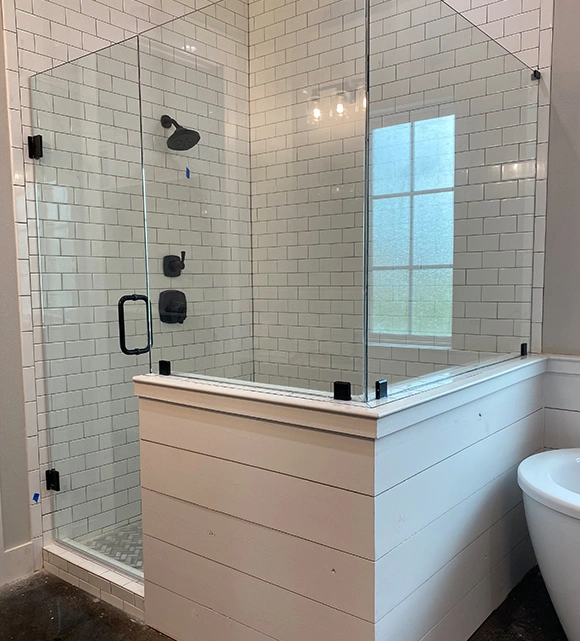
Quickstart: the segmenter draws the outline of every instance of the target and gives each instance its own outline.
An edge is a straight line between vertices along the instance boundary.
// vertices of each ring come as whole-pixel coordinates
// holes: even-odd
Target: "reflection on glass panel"
[[[374,200],[373,207],[372,258],[374,266],[390,267],[408,265],[410,261],[410,205],[411,199],[407,197]]]
[[[421,191],[453,188],[455,164],[454,156],[455,152],[455,115],[445,117],[430,119],[415,122],[413,127],[414,131],[413,172],[414,178],[413,191]]]
[[[424,265],[453,265],[454,229],[454,191],[443,192],[419,195],[414,196],[413,201],[413,264],[417,266]]]
[[[409,192],[411,188],[411,124],[403,124],[377,129],[373,132],[372,140],[373,150],[372,179],[372,192],[374,196],[385,195]]]
[[[415,335],[436,336],[451,336],[452,330],[452,288],[453,272],[452,268],[443,268],[441,269],[434,269],[414,270],[412,274],[412,299],[411,304],[412,324],[411,333]]]
[[[372,291],[372,300],[373,310],[372,315],[374,332],[396,334],[403,334],[408,333],[409,325],[409,271],[405,270],[386,270],[373,272]]]

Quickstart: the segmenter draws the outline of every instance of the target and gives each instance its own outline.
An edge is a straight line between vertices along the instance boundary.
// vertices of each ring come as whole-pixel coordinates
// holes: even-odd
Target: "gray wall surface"
[[[16,244],[13,208],[12,175],[9,134],[4,49],[2,45],[0,52],[0,200],[2,204],[0,210],[0,508],[0,525],[4,549],[9,549],[30,541],[30,521],[29,516],[24,399],[17,273]],[[0,15],[0,31],[2,26]]]
[[[552,104],[550,130],[545,296],[544,303],[544,352],[553,353],[580,354],[580,77],[577,72],[580,59],[580,40],[577,27],[580,16],[580,7],[577,0],[557,0],[555,10],[552,86]]]

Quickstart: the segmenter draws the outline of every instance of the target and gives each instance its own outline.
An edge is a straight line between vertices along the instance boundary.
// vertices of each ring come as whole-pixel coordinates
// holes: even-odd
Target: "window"
[[[371,239],[370,272],[370,314],[371,330],[379,341],[409,344],[449,346],[452,332],[452,295],[454,228],[455,116],[448,116],[376,129],[372,133]]]

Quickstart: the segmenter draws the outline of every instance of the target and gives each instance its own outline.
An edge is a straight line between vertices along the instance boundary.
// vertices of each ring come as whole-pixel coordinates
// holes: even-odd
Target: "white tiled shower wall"
[[[33,104],[35,129],[44,133],[46,157],[37,164],[44,316],[48,331],[44,348],[46,421],[53,445],[41,448],[41,464],[53,463],[60,473],[62,493],[55,496],[54,527],[59,527],[59,538],[76,538],[122,524],[140,515],[138,417],[131,377],[147,371],[147,356],[129,357],[120,353],[116,303],[123,294],[144,293],[146,286],[141,157],[139,73],[141,82],[150,276],[155,341],[152,360],[171,359],[174,369],[237,378],[252,373],[249,213],[247,99],[247,17],[234,11],[242,5],[225,2],[223,6],[213,7],[127,42],[34,78]],[[190,154],[169,152],[159,118],[164,111],[201,133],[202,141]],[[180,288],[189,300],[189,317],[184,324],[162,325],[157,310],[159,291],[172,287]],[[126,303],[128,346],[143,345],[146,335],[143,305],[133,310]],[[162,257],[186,250],[186,271],[172,282],[162,274]]]
[[[80,84],[72,66],[61,68],[65,78],[49,93],[58,94],[64,85],[73,102],[57,97],[60,117],[45,123],[49,132],[76,125],[75,136],[61,137],[66,153],[46,156],[57,166],[47,171],[47,183],[58,171],[69,188],[48,197],[42,218],[49,218],[62,200],[63,221],[48,221],[53,238],[44,249],[53,255],[54,276],[46,280],[54,316],[65,313],[79,316],[66,330],[78,333],[80,353],[74,355],[75,344],[49,366],[55,370],[46,372],[41,325],[32,163],[28,163],[25,183],[22,164],[22,137],[30,132],[29,74],[82,54],[74,45],[82,35],[89,52],[109,42],[98,42],[91,37],[94,28],[114,41],[196,7],[163,1],[153,8],[137,2],[124,7],[139,14],[121,21],[115,8],[97,3],[82,3],[87,16],[53,3],[17,6],[11,15],[5,3],[7,45],[18,34],[20,65],[10,47],[11,110],[19,239],[31,241],[20,245],[21,291],[24,314],[23,341],[26,360],[27,429],[29,444],[31,491],[42,490],[42,474],[47,462],[48,431],[46,383],[61,386],[53,401],[64,406],[51,415],[51,426],[63,424],[54,434],[62,443],[64,482],[76,490],[60,495],[57,515],[51,498],[44,495],[39,506],[31,502],[37,565],[44,531],[50,541],[55,523],[79,522],[76,534],[130,518],[139,512],[137,419],[130,381],[133,374],[146,371],[145,360],[119,356],[114,319],[109,317],[115,296],[144,289],[141,192],[139,180],[138,112],[135,119],[136,58],[129,44],[115,48],[117,61],[100,54],[98,74],[90,70],[89,58],[76,69],[92,77],[93,90],[75,91]],[[247,106],[247,7],[236,0],[229,0],[207,24],[192,18],[186,32],[213,64],[206,69],[187,51],[183,24],[154,31],[142,38],[145,160],[149,190],[153,299],[160,289],[172,287],[184,290],[196,308],[196,323],[164,334],[157,328],[155,358],[172,358],[179,369],[179,354],[202,342],[210,355],[198,352],[200,370],[210,373],[242,376],[248,360],[248,310],[249,256],[248,161]],[[184,125],[199,129],[205,142],[189,160],[193,180],[185,179],[185,168],[177,165],[165,148],[166,135],[157,118],[166,110]],[[189,271],[173,284],[161,274],[161,255],[186,250]],[[200,209],[200,229],[190,228],[191,211],[170,206],[188,190]],[[86,36],[59,26],[60,20],[88,29]],[[192,273],[202,262],[211,282],[196,279]],[[120,35],[113,23],[136,26]],[[236,372],[226,372],[234,353]],[[52,43],[38,35],[44,33],[56,35]],[[87,122],[73,121],[81,110]],[[56,327],[53,340],[64,340]],[[25,47],[34,47],[40,43],[32,56]],[[53,59],[37,55],[52,51]],[[73,272],[82,263],[81,276]],[[175,337],[174,346],[165,339]]]
[[[253,214],[255,241],[255,355],[257,380],[271,383],[327,389],[340,375],[356,384],[362,379],[361,338],[363,327],[361,291],[363,266],[362,243],[364,115],[359,102],[347,102],[344,116],[329,113],[341,92],[356,98],[355,90],[364,84],[364,2],[315,3],[251,1],[250,6],[250,54]],[[371,346],[370,379],[388,377],[391,383],[451,366],[475,362],[492,354],[515,352],[530,335],[530,322],[534,320],[533,347],[538,350],[538,303],[543,267],[541,257],[533,260],[534,229],[537,225],[536,244],[540,247],[545,210],[545,144],[539,145],[539,184],[535,190],[535,145],[525,144],[536,139],[538,89],[521,60],[535,67],[550,45],[551,8],[529,3],[496,3],[469,8],[469,18],[493,34],[506,36],[502,46],[512,45],[520,60],[514,58],[442,3],[419,0],[371,1],[371,128],[455,113],[459,148],[456,182],[455,278],[452,350]],[[540,141],[545,140],[547,109],[540,111]],[[318,105],[323,115],[313,122],[312,110]],[[546,72],[542,81],[542,101],[549,78]],[[534,313],[531,318],[532,282],[535,288]]]
[[[451,349],[395,348],[374,348],[371,352],[371,377],[415,376],[453,365],[472,363],[496,353],[518,352],[520,344],[530,337],[534,220],[535,172],[538,86],[527,67],[441,2],[408,2],[378,2],[374,4],[376,19],[371,30],[371,88],[370,107],[371,129],[454,114],[455,118],[456,142],[453,314]]]
[[[192,0],[185,3],[172,0],[124,0],[122,7],[118,1],[74,0],[4,0],[2,6],[4,18],[4,33],[7,55],[16,210],[15,214],[19,241],[19,266],[27,411],[27,427],[31,494],[42,489],[38,453],[40,444],[46,443],[44,407],[37,403],[36,381],[44,379],[41,324],[39,309],[39,270],[35,238],[34,185],[32,164],[24,161],[24,141],[30,130],[31,119],[29,105],[28,79],[31,73],[45,70],[59,63],[100,48],[196,7]],[[522,56],[531,65],[537,59],[544,76],[541,84],[539,181],[537,192],[534,250],[533,331],[532,346],[535,351],[541,351],[541,333],[545,207],[546,148],[549,116],[549,74],[551,50],[553,0],[500,0],[496,2],[480,2],[476,0],[454,0],[452,5],[495,37],[505,38],[506,47]],[[42,522],[42,509],[48,514],[51,509],[50,500],[42,499],[43,508],[30,501],[37,565],[41,565],[42,532],[50,530],[50,521]],[[298,3],[274,2],[268,1],[268,6],[281,11],[286,4],[293,4],[301,13],[315,5],[323,12],[328,11],[330,5],[346,6],[338,0],[331,2],[304,0]],[[337,17],[325,21],[329,27]],[[539,10],[539,26],[536,19]]]
[[[256,377],[261,382],[329,390],[336,379],[350,380],[359,394],[362,385],[363,183],[365,116],[362,104],[345,100],[345,114],[330,113],[340,92],[356,95],[356,89],[364,87],[365,61],[364,2],[272,2],[253,0],[250,4],[250,61],[253,215],[254,249],[255,345]],[[311,120],[316,97],[322,113],[319,123]]]

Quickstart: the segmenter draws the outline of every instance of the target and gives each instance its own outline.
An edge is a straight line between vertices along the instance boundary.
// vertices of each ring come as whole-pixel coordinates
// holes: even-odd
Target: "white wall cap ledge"
[[[458,407],[530,378],[541,375],[548,370],[550,357],[542,355],[515,359],[464,374],[459,374],[441,386],[390,402],[383,402],[339,401],[320,395],[279,390],[256,389],[249,385],[201,380],[192,377],[164,376],[153,374],[134,377],[135,391],[138,397],[234,415],[251,417],[270,421],[373,439],[377,439]],[[576,371],[580,372],[580,358],[566,360],[571,368],[575,362]]]
[[[547,372],[550,373],[566,374],[571,375],[580,375],[580,356],[552,355],[548,355],[548,361]]]

